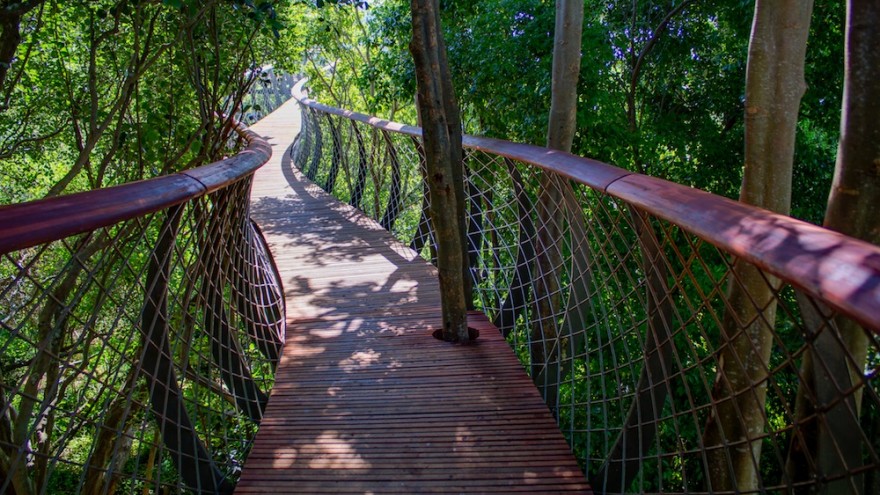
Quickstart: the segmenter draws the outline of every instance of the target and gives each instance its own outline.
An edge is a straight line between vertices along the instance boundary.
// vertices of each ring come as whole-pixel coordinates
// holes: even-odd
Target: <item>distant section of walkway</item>
[[[482,331],[476,345],[464,347],[440,342],[430,335],[439,324],[439,300],[435,270],[371,220],[329,196],[292,170],[288,149],[299,128],[298,107],[291,101],[253,127],[274,145],[274,158],[255,175],[252,214],[263,230],[280,270],[287,298],[288,325],[286,346],[264,418],[236,493],[443,493],[589,492],[587,484],[553,418],[508,345],[483,317],[475,314],[471,323]]]

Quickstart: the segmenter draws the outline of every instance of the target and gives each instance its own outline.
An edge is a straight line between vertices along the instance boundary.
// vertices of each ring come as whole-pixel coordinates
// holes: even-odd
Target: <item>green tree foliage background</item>
[[[745,73],[754,2],[735,0],[705,2],[672,0],[626,2],[586,0],[579,90],[578,130],[572,152],[736,199],[742,182]],[[440,0],[456,91],[462,108],[466,133],[543,145],[549,107],[554,15],[554,2],[547,0]],[[309,45],[314,71],[310,85],[315,99],[410,123],[414,83],[407,45],[409,34],[408,1],[388,0],[354,8],[345,4],[325,5],[321,16],[359,15],[366,23],[365,35],[354,34],[347,42]],[[844,2],[815,1],[806,60],[807,91],[801,105],[797,131],[792,207],[793,216],[818,224],[823,220],[839,137],[843,66]],[[674,460],[643,468],[643,491],[698,487],[706,480],[699,461]],[[782,349],[798,349],[804,336],[794,292],[787,287],[776,295],[788,310],[772,322]],[[796,398],[797,375],[782,373],[777,378],[778,393],[766,406],[770,429],[780,428],[787,420],[783,410]],[[706,289],[722,285],[729,269],[724,253],[698,246],[706,266],[693,283]],[[574,385],[562,391],[564,403],[591,403],[583,398],[599,370],[594,359],[571,371]],[[704,341],[694,336],[691,325],[680,346],[697,345],[694,356],[714,355],[719,338],[717,320],[700,323]],[[698,443],[706,418],[699,418],[684,431],[661,428],[662,445],[674,445],[677,440]],[[713,365],[690,356],[680,364],[688,369],[684,383],[712,383]],[[605,413],[572,408],[575,416],[561,419],[564,429],[581,430],[592,415],[614,423]],[[602,438],[571,438],[578,455],[589,459],[608,436],[605,430]],[[784,476],[766,449],[761,463],[767,483],[775,483]],[[677,405],[693,398],[699,405],[708,401],[708,388],[698,400],[694,391],[675,389],[671,393]],[[347,53],[356,45],[370,54],[369,63],[348,63]],[[690,314],[688,296],[702,292],[692,287],[674,300],[684,314]],[[711,313],[722,316],[727,309],[719,296]],[[383,87],[368,99],[349,96],[366,93],[366,87]],[[619,313],[644,316],[645,308],[638,306]],[[682,232],[676,248],[688,245]],[[616,296],[606,291],[601,294],[610,300]],[[621,351],[615,343],[610,352]],[[531,359],[523,352],[523,363]]]
[[[40,3],[20,20],[21,40],[2,91],[0,119],[0,203],[11,203],[147,178],[207,163],[225,154],[229,128],[224,129],[224,117],[233,113],[258,73],[258,66],[272,63],[283,24],[275,10],[288,2],[237,0],[209,1],[168,0],[164,1],[112,0],[59,2],[49,0]]]
[[[733,198],[738,197],[743,156],[743,111],[745,66],[753,2],[738,0],[690,2],[658,31],[654,30],[681,1],[613,2],[586,0],[579,90],[578,131],[572,152]],[[441,7],[456,88],[467,133],[542,145],[549,109],[554,3],[549,0],[442,0]],[[409,123],[414,122],[413,95],[415,91],[412,66],[407,47],[409,32],[408,1],[387,0],[366,5],[338,2],[310,11],[309,36],[299,38],[315,97],[326,102],[347,102],[349,107]],[[817,223],[822,219],[833,169],[839,125],[842,81],[844,3],[824,0],[816,2],[807,57],[807,92],[802,105],[795,165],[793,216]],[[653,36],[657,40],[645,54],[635,84],[631,83],[635,61]],[[631,92],[634,103],[634,126],[626,104]],[[318,71],[333,66],[332,77]]]
[[[238,144],[230,120],[242,107],[243,97],[262,74],[261,67],[275,60],[283,24],[279,10],[290,2],[239,0],[63,0],[28,1],[29,10],[16,11],[21,2],[0,1],[3,37],[14,52],[0,91],[0,204],[16,203],[155,177],[202,165],[236,153]],[[0,257],[0,319],[2,412],[0,416],[0,461],[4,488],[19,493],[71,493],[81,490],[132,491],[149,490],[150,482],[180,487],[180,475],[170,457],[159,454],[160,434],[146,408],[148,392],[137,365],[139,325],[148,260],[160,234],[161,213]],[[233,414],[198,414],[198,427],[229,478],[235,479],[257,426],[253,421]],[[181,227],[181,237],[197,241],[181,244],[169,284],[173,291],[193,294],[195,257],[207,256],[196,211],[219,211],[225,205],[214,196],[191,208],[190,223]],[[224,394],[208,367],[190,373],[205,373],[182,386],[189,399],[200,396],[194,382],[211,384],[222,392],[202,401],[211,411],[225,410]],[[253,364],[256,379],[268,390],[274,372],[268,365]],[[203,332],[189,343],[196,355],[212,352]],[[171,323],[175,331],[196,325],[191,315]],[[111,456],[105,447],[121,444],[126,446]],[[193,308],[184,306],[176,314],[192,315]],[[131,480],[120,481],[120,471],[132,473]],[[96,469],[86,470],[81,466],[93,462]],[[35,452],[34,460],[20,452]],[[9,20],[12,10],[22,14]],[[137,425],[149,425],[136,434]]]
[[[46,0],[20,18],[21,38],[0,96],[0,205],[153,177],[207,163],[231,153],[224,117],[235,112],[259,73],[258,68],[270,64],[280,71],[309,75],[312,96],[320,101],[408,123],[416,123],[414,70],[407,46],[411,31],[408,1],[102,0]],[[576,135],[572,152],[730,197],[738,196],[743,158],[743,96],[748,38],[753,2],[741,0],[691,1],[674,0],[616,1],[586,0]],[[543,145],[549,106],[554,7],[552,0],[441,0],[441,7],[454,80],[467,133]],[[793,215],[817,223],[823,218],[839,132],[842,81],[844,2],[816,0],[807,56],[807,91],[802,104],[795,160]]]

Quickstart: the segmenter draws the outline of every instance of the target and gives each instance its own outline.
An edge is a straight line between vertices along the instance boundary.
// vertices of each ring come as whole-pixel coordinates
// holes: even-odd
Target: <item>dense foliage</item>
[[[674,1],[608,2],[586,1],[578,107],[578,130],[572,152],[731,197],[738,196],[743,158],[743,101],[748,39],[753,2],[736,0],[710,2]],[[543,145],[549,109],[554,6],[551,0],[444,0],[441,6],[453,75],[467,133]],[[414,76],[408,45],[410,32],[409,3],[403,0],[389,0],[369,4],[329,3],[311,13],[310,34],[301,40],[313,89],[324,101],[407,122],[414,122]],[[802,105],[796,156],[793,216],[821,223],[832,174],[839,127],[842,76],[844,4],[822,0],[816,2],[807,57],[807,92]]]
[[[731,197],[760,188],[748,187],[742,172],[748,145],[750,170],[769,168],[776,173],[752,180],[768,186],[765,201],[741,194],[746,202],[788,213],[788,180],[792,151],[784,142],[795,142],[792,215],[816,223],[823,221],[841,125],[844,37],[844,6],[841,2],[775,3],[724,1],[707,3],[692,1],[599,2],[586,1],[574,153]],[[667,421],[658,428],[658,450],[673,449],[681,441],[680,459],[669,457],[651,467],[640,466],[638,490],[689,489],[703,485],[725,490],[728,484],[717,472],[703,471],[701,458],[683,459],[700,447],[711,451],[708,464],[724,472],[726,459],[734,459],[730,443],[751,443],[732,463],[755,466],[737,472],[739,490],[809,478],[817,469],[797,455],[816,456],[819,449],[783,439],[780,443],[745,440],[734,432],[739,424],[750,431],[782,431],[794,425],[809,430],[804,398],[816,393],[810,354],[828,352],[836,361],[854,360],[853,379],[842,372],[834,379],[861,383],[866,341],[839,349],[813,349],[810,335],[828,331],[828,323],[816,322],[809,303],[756,268],[740,262],[732,266],[724,253],[700,254],[707,274],[686,291],[664,266],[654,266],[650,237],[663,227],[634,224],[639,236],[637,249],[644,255],[635,293],[663,293],[658,310],[647,303],[602,315],[608,320],[636,314],[631,335],[641,339],[636,353],[651,354],[649,336],[669,326],[681,331],[679,349],[695,343],[717,363],[698,357],[679,358],[685,384],[659,399],[665,406],[701,415],[685,428]],[[543,145],[551,98],[550,71],[553,53],[554,2],[532,0],[440,1],[457,92],[469,133]],[[410,32],[408,2],[391,0],[354,8],[344,2],[325,6],[326,16],[358,17],[361,29],[343,42],[312,46],[311,86],[319,99],[404,121],[412,105],[413,77],[406,44]],[[590,356],[586,362],[561,372],[573,385],[559,388],[565,404],[578,404],[559,418],[571,430],[574,450],[592,465],[594,450],[621,419],[591,409],[603,399],[590,398],[588,390],[602,367],[594,345],[579,341],[570,352]],[[556,331],[547,332],[541,321],[523,316],[512,333],[531,345],[517,348],[540,389],[542,368],[552,367],[550,351],[540,349],[548,339],[557,343]],[[748,384],[730,386],[755,392],[754,407],[732,410],[694,406],[711,401],[724,402],[738,392],[708,386],[734,380],[738,366],[749,370]],[[804,39],[810,25],[806,61],[806,97],[800,97],[802,51],[790,58],[803,44],[762,42],[790,29]],[[540,254],[530,266],[539,272],[541,289],[533,289],[530,303],[540,307],[542,297],[557,297],[541,269]],[[704,313],[687,307],[693,294],[711,294],[720,306]],[[749,47],[759,17],[776,21],[763,33],[774,33]],[[662,262],[673,264],[688,242],[678,237]],[[590,326],[596,313],[581,317],[568,312],[556,322],[563,328],[573,319]],[[596,439],[583,437],[582,430],[596,421],[608,422]],[[784,127],[755,126],[769,114],[786,116]],[[617,297],[604,287],[588,298],[592,306]],[[490,313],[500,288],[495,280],[484,287],[492,295],[482,308]],[[768,91],[745,91],[746,72],[751,80],[763,80]],[[773,394],[764,401],[764,381],[767,369],[773,370]],[[568,298],[575,298],[577,289],[564,273],[559,277]],[[546,188],[542,177],[532,177],[530,187],[541,181],[541,191],[529,198],[530,209]],[[346,55],[354,49],[371,55],[352,65]],[[606,241],[601,235],[583,256],[601,252]],[[689,315],[696,320],[669,325],[671,313]],[[800,345],[810,346],[788,361],[778,359]],[[626,354],[623,343],[605,346],[611,354]],[[752,143],[771,143],[763,157],[758,146],[743,141],[746,133]],[[784,108],[773,105],[794,95],[793,104]],[[542,389],[551,408],[561,404]],[[799,9],[807,13],[803,18],[784,16]],[[732,351],[734,338],[743,342],[743,349]],[[597,460],[604,460],[608,445],[601,446]],[[780,66],[795,68],[787,80]],[[860,195],[857,183],[845,194]],[[838,160],[838,170],[855,164]],[[863,330],[856,325],[853,331],[868,340]],[[694,270],[675,266],[674,274]],[[593,209],[584,207],[584,216],[594,215]],[[722,441],[710,439],[721,430]],[[834,327],[850,325],[841,319]]]
[[[0,21],[0,203],[14,203],[157,176],[203,164],[232,153],[228,117],[239,112],[254,116],[265,110],[260,100],[245,96],[252,87],[276,84],[262,68],[271,63],[276,73],[305,73],[316,100],[408,123],[415,123],[415,73],[408,46],[411,32],[409,1],[317,0],[307,1],[193,0],[1,1]],[[753,1],[650,0],[631,2],[586,0],[576,133],[573,153],[736,198],[742,177],[746,57]],[[441,8],[453,77],[467,133],[543,145],[548,120],[554,21],[553,0],[441,0]],[[792,215],[817,223],[823,218],[840,128],[844,3],[817,0],[807,50],[807,92],[801,106],[795,157]],[[695,312],[683,289],[667,309],[708,321],[698,324],[702,337],[677,333],[678,347],[705,346],[679,363],[683,379],[670,400],[708,402],[716,365],[704,365],[703,356],[715,354],[727,301],[721,295],[728,268],[726,257],[670,228],[666,257],[674,262],[682,241],[706,263],[693,284],[718,297],[708,306]],[[84,269],[70,262],[100,252],[105,261],[97,275],[110,277],[132,258],[144,263],[149,246],[115,251],[107,234],[45,251],[46,266],[34,264],[26,277],[76,281]],[[640,349],[650,310],[633,299],[645,282],[633,287],[604,289],[593,303],[618,309],[603,320],[632,330],[607,350]],[[75,303],[84,316],[61,317],[51,326],[25,323],[19,328],[35,333],[76,328],[57,339],[58,348],[69,346],[74,335],[91,344],[104,321],[87,322],[99,298],[98,291]],[[641,489],[703,485],[702,461],[670,458],[642,470],[643,477],[662,481]],[[597,361],[580,360],[561,373],[571,381],[559,391],[559,402],[594,403],[588,378],[601,374]],[[767,421],[783,423],[787,406],[799,393],[796,373],[780,377],[768,406]],[[803,323],[793,310],[772,319],[783,348],[799,348]],[[603,457],[611,429],[570,438],[581,458]],[[27,352],[8,347],[14,362],[4,366],[4,380],[37,382]],[[670,443],[698,442],[707,418],[700,416],[680,432],[664,426],[657,434]],[[378,218],[389,197],[380,186],[392,176],[376,174],[362,207]],[[34,470],[33,479],[50,476],[53,489],[63,490],[77,482],[43,466]],[[559,415],[564,428],[583,429],[591,410],[573,407],[571,416]],[[413,232],[422,218],[416,206],[401,215],[395,230]],[[613,234],[609,245],[622,257],[643,248]],[[525,308],[510,338],[528,340],[532,325]],[[155,433],[133,450],[132,457],[155,457]],[[413,170],[405,181],[405,196],[421,197],[420,178]],[[774,296],[791,309],[799,305],[793,289],[774,290]],[[522,200],[534,205],[539,177],[531,175]],[[208,257],[206,245],[181,249],[182,259]],[[594,210],[616,215],[627,207],[598,202]],[[622,212],[607,224],[638,230]],[[630,273],[651,273],[642,260],[630,258]],[[600,252],[606,239],[599,234],[585,250]],[[18,264],[10,263],[2,278],[19,278]],[[482,285],[497,297],[498,282],[487,278]],[[75,378],[68,382],[90,397],[89,387]],[[139,307],[131,307],[125,321],[137,324]],[[771,367],[800,367],[801,361],[778,363],[775,356]],[[770,468],[766,479],[782,479],[782,468]],[[120,282],[119,291],[138,285],[134,277]],[[75,445],[69,448],[82,459],[93,454]],[[599,327],[598,314],[591,314],[581,323]],[[60,290],[56,306],[74,304]],[[485,299],[481,307],[489,313],[498,302]],[[50,301],[41,311],[48,316],[58,312]],[[517,186],[507,184],[495,194],[510,194]],[[704,387],[698,394],[686,390],[691,382]],[[515,247],[521,240],[511,233],[505,243]],[[524,363],[536,365],[521,347]],[[254,424],[244,422],[235,429],[250,430]],[[486,190],[501,182],[492,175]],[[605,412],[605,421],[621,420]]]
[[[199,476],[175,463],[172,427],[181,428],[180,438],[197,438],[204,454],[199,462],[213,466],[215,484],[227,488],[237,477],[257,426],[258,415],[230,398],[238,391],[228,372],[229,362],[217,359],[216,342],[239,347],[237,366],[247,368],[251,384],[269,390],[275,369],[247,337],[261,317],[246,301],[254,280],[244,280],[228,263],[249,263],[248,276],[260,273],[260,260],[246,208],[247,181],[190,204],[37,247],[0,255],[0,491],[7,493],[103,493],[184,490]],[[1,1],[0,9],[0,205],[104,187],[164,175],[211,162],[238,152],[231,116],[246,109],[242,100],[254,84],[267,85],[261,66],[272,61],[283,25],[276,10],[287,2],[239,0],[189,0]],[[154,335],[149,307],[162,305],[167,352],[160,359],[146,340]],[[165,300],[152,295],[160,283],[154,253],[164,251],[166,261]],[[175,358],[176,374],[152,371],[147,362]],[[193,452],[195,440],[177,451]],[[189,417],[191,432],[179,416]]]
[[[0,203],[9,203],[136,180],[207,163],[223,155],[230,127],[224,125],[257,75],[258,63],[271,63],[280,22],[275,12],[275,2],[231,0],[201,2],[176,0],[156,1],[38,1],[20,20],[21,38],[2,91],[3,104],[0,111]]]

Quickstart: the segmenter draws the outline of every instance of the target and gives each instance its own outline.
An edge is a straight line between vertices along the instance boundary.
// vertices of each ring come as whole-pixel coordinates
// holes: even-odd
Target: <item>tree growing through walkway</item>
[[[426,162],[426,176],[429,189],[431,219],[435,233],[442,308],[442,335],[444,340],[468,343],[467,311],[470,299],[470,280],[467,271],[467,249],[465,225],[465,205],[461,118],[454,92],[446,54],[446,49],[440,25],[438,0],[411,0],[412,36],[410,48],[415,64],[417,84],[418,111],[422,127]]]

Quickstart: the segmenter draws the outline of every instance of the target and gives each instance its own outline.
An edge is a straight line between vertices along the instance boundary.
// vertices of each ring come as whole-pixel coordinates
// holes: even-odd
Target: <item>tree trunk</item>
[[[796,406],[801,434],[793,439],[787,470],[793,481],[807,481],[815,469],[824,476],[834,478],[858,467],[862,461],[860,417],[862,376],[868,348],[868,335],[859,325],[846,318],[833,318],[833,327],[826,324],[828,310],[817,311],[809,300],[800,305],[808,330],[819,335],[804,357]],[[824,221],[824,227],[876,244],[880,244],[880,126],[876,118],[880,113],[880,85],[875,83],[880,75],[880,32],[876,27],[880,21],[880,4],[873,0],[849,0],[847,12],[844,89],[840,136],[835,172]],[[863,493],[864,489],[862,476],[841,478],[815,491],[822,493]],[[851,387],[859,389],[851,396],[841,401],[841,392]],[[823,415],[825,420],[817,420],[815,414]]]
[[[564,197],[575,195],[567,180],[551,172],[541,171],[538,203],[538,223],[536,249],[536,277],[534,291],[538,316],[533,325],[530,342],[531,374],[548,405],[555,411],[560,357],[559,330],[558,326],[562,311],[561,285],[562,257],[562,242],[565,219]],[[556,10],[551,88],[551,103],[547,133],[547,148],[570,153],[576,128],[577,86],[580,71],[581,45],[584,6],[581,0],[556,0]]]
[[[120,395],[110,403],[103,420],[98,426],[94,446],[85,467],[86,475],[81,491],[82,495],[100,495],[104,493],[116,493],[116,488],[121,477],[120,470],[130,456],[132,440],[131,423],[143,407],[145,395],[141,389],[136,394],[138,400],[132,401],[128,395]],[[126,391],[137,387],[139,372],[137,366],[131,366],[124,385]]]
[[[467,262],[467,254],[461,120],[452,85],[446,54],[446,49],[440,26],[438,0],[411,0],[413,32],[410,48],[415,64],[418,93],[418,113],[422,125],[429,191],[431,219],[437,239],[437,259],[441,296],[444,340],[468,343],[467,310],[471,290]]]
[[[3,88],[8,72],[11,67],[17,48],[21,41],[20,28],[21,15],[16,12],[0,15],[0,88]]]
[[[714,408],[707,423],[704,440],[707,451],[711,490],[720,491],[732,490],[743,491],[755,490],[759,487],[761,444],[765,423],[766,380],[776,314],[775,292],[779,284],[777,279],[762,273],[751,264],[736,260],[731,273],[727,297],[728,309],[723,320],[719,363],[713,394]],[[755,7],[746,78],[745,141],[745,164],[740,201],[785,214],[789,213],[793,156],[799,104],[805,90],[804,63],[813,0],[758,0]]]
[[[880,77],[880,29],[880,4],[874,0],[849,0],[847,17],[845,73],[841,130],[835,173],[824,221],[825,227],[880,246],[880,120],[880,86],[877,82]],[[867,337],[865,332],[851,321],[839,319],[838,325],[853,355],[861,358],[855,362],[864,362],[867,348]]]
[[[583,0],[557,0],[554,39],[551,90],[551,105],[547,135],[547,147],[570,153],[576,128],[577,86],[580,70],[582,30],[584,7]]]
[[[632,21],[629,27],[632,31],[630,41],[630,78],[626,92],[626,112],[631,141],[630,145],[632,156],[632,169],[637,170],[644,174],[649,174],[649,164],[643,163],[640,157],[639,116],[637,105],[637,91],[645,61],[666,31],[668,24],[688,6],[695,0],[684,0],[677,5],[671,8],[660,22],[650,30],[651,35],[637,54],[634,37],[638,31],[636,5],[633,5]]]
[[[880,36],[880,4],[873,0],[850,0],[848,4],[847,19],[845,73],[841,130],[835,173],[824,222],[826,227],[856,238],[880,245],[880,120],[880,85],[876,84],[880,76]]]

